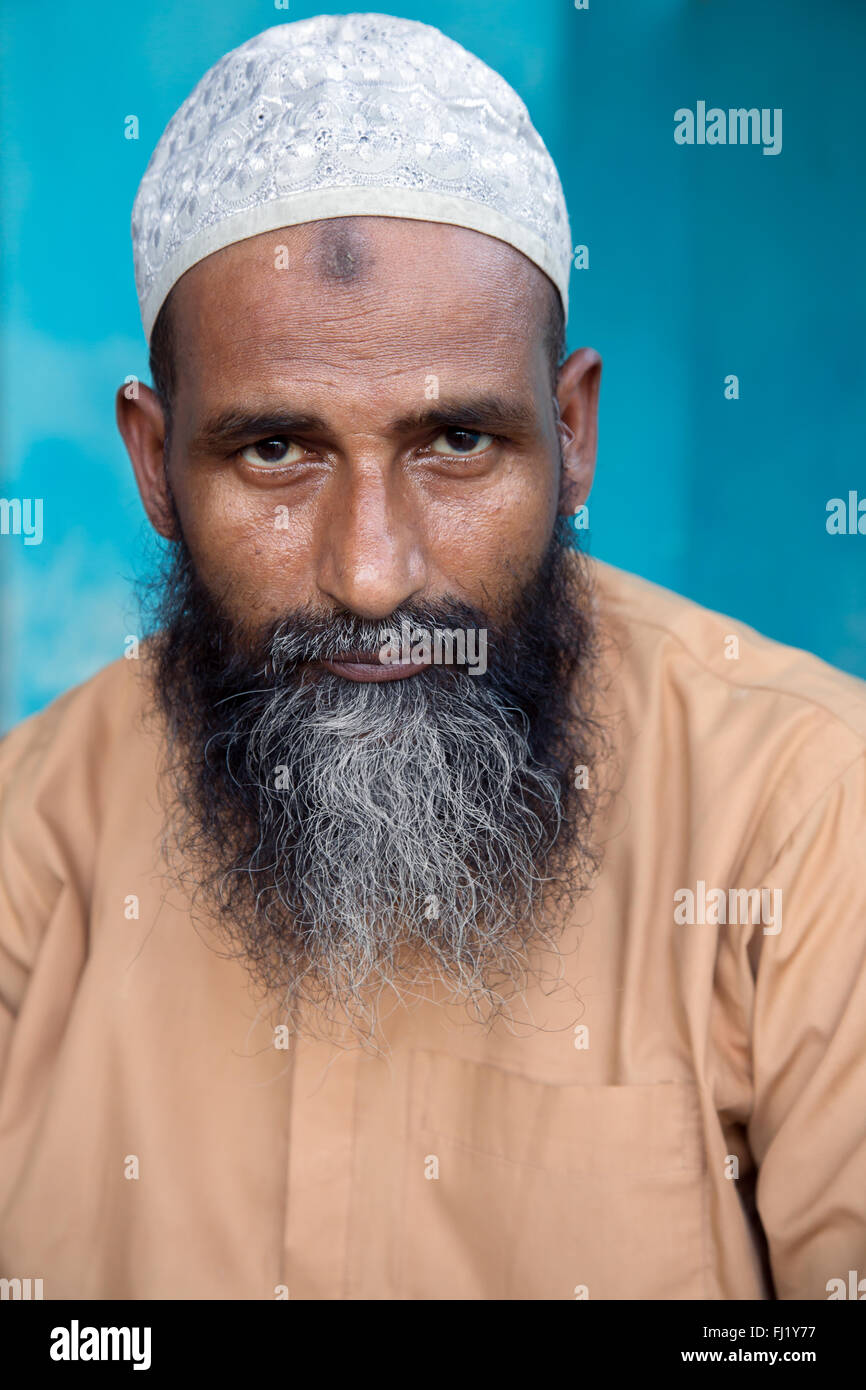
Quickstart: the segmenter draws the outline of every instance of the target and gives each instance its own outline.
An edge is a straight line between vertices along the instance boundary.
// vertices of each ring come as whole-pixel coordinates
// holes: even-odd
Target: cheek
[[[522,580],[531,574],[544,555],[550,542],[557,514],[556,479],[540,469],[529,474],[518,472],[482,496],[468,497],[441,509],[433,508],[430,515],[430,541],[439,574],[461,579],[467,589],[493,592],[510,588],[512,580]]]
[[[240,487],[229,476],[187,481],[187,487],[174,489],[186,542],[201,580],[212,593],[220,595],[229,613],[239,620],[252,613],[265,618],[280,615],[288,603],[308,602],[312,597],[311,573],[314,532],[311,515],[281,506],[281,494]]]

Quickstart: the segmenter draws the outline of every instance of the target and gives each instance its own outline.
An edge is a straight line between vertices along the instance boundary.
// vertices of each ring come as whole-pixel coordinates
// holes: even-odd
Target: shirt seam
[[[824,714],[830,722],[843,725],[866,750],[866,735],[850,722],[846,717],[811,695],[789,689],[783,684],[773,685],[735,681],[732,676],[717,670],[706,662],[681,635],[672,628],[651,618],[636,615],[615,603],[604,604],[609,612],[617,612],[627,624],[651,629],[664,635],[675,641],[685,654],[705,673],[733,690],[772,694],[796,700]],[[794,652],[800,652],[808,658],[819,662],[823,659],[802,649],[777,642],[778,646]],[[860,678],[824,662],[831,671],[849,680],[859,680]],[[738,620],[731,618],[731,623],[746,626]],[[776,639],[763,637],[768,642]]]

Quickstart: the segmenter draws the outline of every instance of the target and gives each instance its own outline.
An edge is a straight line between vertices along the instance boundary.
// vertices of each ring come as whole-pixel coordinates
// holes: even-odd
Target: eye
[[[475,431],[454,428],[443,431],[433,442],[431,446],[433,452],[440,453],[447,457],[470,456],[481,453],[488,448],[493,441],[493,436]],[[446,441],[449,447],[454,452],[447,452],[436,447],[439,441]]]
[[[278,466],[297,462],[298,458],[303,452],[298,445],[278,436],[260,440],[241,451],[241,457],[247,462],[257,467]],[[290,450],[299,450],[299,455],[290,456]]]

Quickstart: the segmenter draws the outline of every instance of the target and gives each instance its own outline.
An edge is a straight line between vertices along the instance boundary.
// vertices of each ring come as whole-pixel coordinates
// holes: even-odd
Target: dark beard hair
[[[163,573],[145,600],[157,629],[147,646],[166,759],[161,786],[168,789],[166,855],[173,877],[187,886],[264,994],[277,994],[291,1026],[322,1036],[340,1019],[362,1042],[374,1037],[380,996],[389,987],[407,997],[431,972],[481,1020],[492,1021],[536,967],[540,947],[554,947],[554,935],[577,898],[590,889],[602,857],[591,839],[605,736],[595,712],[598,648],[591,577],[583,555],[565,551],[556,539],[500,626],[461,600],[405,604],[381,624],[346,614],[292,613],[254,633],[232,621],[198,577],[178,522]],[[376,648],[386,627],[399,632],[404,619],[416,629],[486,629],[490,665],[483,675],[453,666],[431,666],[404,680],[361,685],[306,664],[324,655]]]

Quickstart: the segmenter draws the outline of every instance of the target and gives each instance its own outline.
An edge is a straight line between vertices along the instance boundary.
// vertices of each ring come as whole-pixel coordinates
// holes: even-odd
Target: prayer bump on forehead
[[[348,285],[355,283],[364,277],[372,262],[372,253],[369,235],[357,224],[357,219],[345,217],[328,220],[316,228],[312,254],[315,266],[321,277],[333,283]]]

